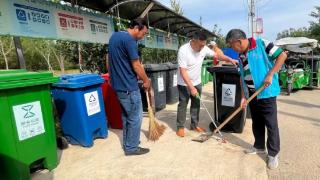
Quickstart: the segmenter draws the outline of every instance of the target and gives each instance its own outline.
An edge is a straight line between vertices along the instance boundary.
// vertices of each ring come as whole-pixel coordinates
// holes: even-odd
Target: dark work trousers
[[[187,107],[189,100],[190,98],[191,100],[190,112],[191,118],[191,123],[190,128],[192,129],[198,126],[200,109],[200,100],[190,94],[190,92],[187,86],[184,86],[178,85],[179,96],[179,100],[177,116],[177,129],[182,128],[184,128],[184,126],[186,119],[186,115]],[[201,95],[202,87],[202,85],[200,84],[196,86],[194,86],[197,90],[200,95]]]
[[[267,130],[267,145],[268,155],[272,156],[273,157],[277,155],[279,153],[280,149],[280,141],[278,124],[277,115],[277,108],[276,97],[270,97],[272,98],[260,99],[254,98],[249,104],[250,109],[252,118],[252,128],[255,140],[254,145],[255,148],[260,149],[265,149],[265,127]],[[255,92],[250,92],[250,96]]]

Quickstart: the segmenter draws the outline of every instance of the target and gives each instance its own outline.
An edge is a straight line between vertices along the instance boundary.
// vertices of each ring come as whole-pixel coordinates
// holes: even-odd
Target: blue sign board
[[[80,10],[69,6],[51,2],[50,1],[36,0],[29,1],[23,0],[0,0],[0,35],[5,35],[20,36],[55,39],[78,41],[97,43],[101,43],[105,44],[109,42],[110,37],[114,31],[113,22],[111,17],[103,15]]]

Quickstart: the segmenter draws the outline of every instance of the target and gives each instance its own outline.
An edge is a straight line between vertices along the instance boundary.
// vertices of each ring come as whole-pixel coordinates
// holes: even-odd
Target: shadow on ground
[[[278,113],[288,116],[295,117],[293,118],[298,118],[302,120],[305,120],[317,123],[320,123],[320,118],[313,118],[305,116],[295,114],[287,112],[282,111],[278,111]]]
[[[31,174],[31,178],[29,179],[36,180],[53,180],[54,178],[54,171],[49,171],[45,169],[40,169],[42,170],[39,170]],[[58,149],[57,151],[58,161],[58,165],[57,165],[58,167],[61,160],[63,152],[63,150]]]
[[[277,101],[288,104],[298,106],[305,108],[320,108],[320,106],[318,105],[313,104],[299,101],[288,99],[277,99]]]

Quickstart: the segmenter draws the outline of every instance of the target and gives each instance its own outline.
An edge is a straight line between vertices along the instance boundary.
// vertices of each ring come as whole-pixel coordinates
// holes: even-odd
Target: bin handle
[[[235,116],[243,109],[240,104],[240,107],[239,107],[229,116],[223,121],[223,123],[218,126],[214,131],[214,133],[216,133],[222,128]],[[247,103],[249,103],[253,99],[261,92],[265,89],[265,85],[262,85],[256,92],[247,99]]]

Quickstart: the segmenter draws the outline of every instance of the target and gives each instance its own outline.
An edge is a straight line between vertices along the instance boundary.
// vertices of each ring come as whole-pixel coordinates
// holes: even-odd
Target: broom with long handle
[[[243,108],[240,106],[229,116],[224,120],[222,124],[221,124],[217,127],[216,128],[212,133],[208,134],[203,134],[196,138],[192,139],[192,140],[197,142],[201,142],[201,143],[206,141],[212,136],[216,133],[219,132],[219,133],[221,137],[221,142],[225,143],[227,142],[225,138],[220,133],[221,128],[222,128],[238,114]],[[248,103],[253,99],[263,90],[264,90],[265,86],[263,85],[251,96],[247,99],[247,103]]]
[[[210,119],[215,127],[216,128],[218,128],[218,125],[217,127],[216,123],[208,110],[206,106],[201,99],[200,95],[199,94],[198,92],[196,95],[197,100],[198,98],[202,106],[205,110],[209,116]],[[225,143],[227,142],[224,137],[220,131],[220,129],[218,132],[221,138],[221,142]],[[202,139],[198,140],[197,139],[193,139],[194,141],[203,142]]]
[[[154,115],[153,110],[150,104],[149,93],[150,92],[146,91],[147,101],[148,108],[149,122],[149,134],[148,139],[154,141],[158,140],[160,137],[164,132],[166,128],[163,124],[159,124],[156,119]]]
[[[213,133],[216,133],[222,128],[230,121],[231,121],[233,117],[239,113],[243,108],[241,106],[239,107],[229,116],[227,116],[229,117],[222,122],[224,123],[222,123],[215,129]],[[261,92],[264,90],[265,86],[263,84],[256,92],[247,99],[247,103],[248,103],[253,99]]]

